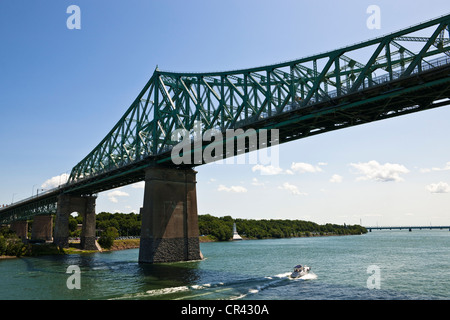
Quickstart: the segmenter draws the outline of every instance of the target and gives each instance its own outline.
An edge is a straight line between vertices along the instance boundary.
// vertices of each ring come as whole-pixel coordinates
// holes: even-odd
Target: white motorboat
[[[294,270],[290,276],[290,278],[299,278],[309,273],[311,269],[311,267],[299,265],[298,265],[294,267]]]

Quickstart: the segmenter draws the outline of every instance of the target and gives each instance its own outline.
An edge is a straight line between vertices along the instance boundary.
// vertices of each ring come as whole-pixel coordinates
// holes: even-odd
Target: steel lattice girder
[[[193,138],[195,126],[200,122],[202,130],[215,129],[224,132],[228,129],[279,129],[279,142],[281,143],[337,129],[446,105],[450,103],[450,14],[385,36],[309,57],[268,66],[225,72],[199,73],[183,73],[167,72],[156,69],[150,79],[120,120],[98,145],[81,161],[73,168],[67,184],[54,191],[54,195],[62,193],[91,194],[143,180],[143,169],[153,165],[173,165],[170,160],[170,150],[178,141],[172,141],[172,133],[178,129],[186,129]],[[0,222],[23,218],[54,210],[55,199],[49,199],[48,193],[45,199],[40,196],[0,210]]]
[[[6,208],[0,212],[0,224],[5,224],[9,223],[13,221],[22,220],[32,219],[32,217],[39,215],[45,215],[56,214],[57,204],[57,200],[56,196],[52,196],[44,199],[37,199],[37,197],[35,201],[27,201],[27,202],[15,207],[13,206],[10,208]]]
[[[342,101],[346,96],[427,70],[448,63],[449,49],[449,30],[450,14],[382,37],[310,57],[264,67],[226,72],[208,73],[178,73],[161,71],[157,68],[149,81],[125,114],[98,146],[73,168],[69,179],[70,183],[118,169],[143,160],[160,155],[170,150],[177,141],[172,141],[172,132],[177,129],[186,129],[192,133],[195,121],[200,121],[203,129],[217,129],[223,132],[227,129],[246,127],[296,109],[302,109],[325,102],[336,100]],[[414,43],[415,52],[407,46]]]

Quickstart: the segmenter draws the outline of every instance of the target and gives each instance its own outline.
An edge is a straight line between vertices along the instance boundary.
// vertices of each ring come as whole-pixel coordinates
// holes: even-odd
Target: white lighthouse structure
[[[238,240],[243,240],[239,234],[237,233],[236,224],[235,222],[233,225],[233,239],[232,239],[233,241]]]

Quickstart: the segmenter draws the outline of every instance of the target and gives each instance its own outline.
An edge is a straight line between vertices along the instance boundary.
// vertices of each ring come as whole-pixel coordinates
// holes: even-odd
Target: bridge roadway
[[[376,226],[370,226],[368,227],[364,227],[370,232],[373,230],[400,230],[409,229],[407,230],[411,231],[414,229],[419,230],[426,229],[430,230],[437,229],[441,230],[448,229],[450,232],[450,226],[386,226],[382,227]]]
[[[270,130],[270,140],[256,145],[246,138],[244,148],[227,149],[224,144],[215,150],[220,159],[331,131],[444,106],[450,104],[450,14],[379,38],[302,59],[257,68],[204,74],[167,72],[157,69],[125,114],[101,142],[81,161],[73,168],[67,183],[37,196],[22,200],[0,210],[0,223],[18,223],[34,217],[56,214],[54,241],[66,247],[68,236],[68,214],[74,211],[81,212],[86,221],[95,221],[95,195],[100,192],[145,180],[144,204],[141,209],[143,225],[141,239],[140,262],[154,262],[199,259],[195,167],[205,163],[205,159],[195,159],[195,151],[203,151],[212,144],[210,140],[194,138],[195,123],[199,121],[202,130],[213,129],[225,134],[228,130]],[[172,135],[176,129],[186,129],[191,140],[190,162],[175,165],[172,159],[172,150],[180,141]],[[86,243],[93,243],[92,226],[82,229],[88,233]],[[349,56],[367,55],[371,51],[364,64]],[[412,42],[417,50],[414,54],[408,47]],[[233,145],[239,139],[239,135],[233,138]]]

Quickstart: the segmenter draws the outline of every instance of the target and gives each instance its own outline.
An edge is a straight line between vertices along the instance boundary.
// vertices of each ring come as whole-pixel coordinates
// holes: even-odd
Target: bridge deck
[[[335,130],[443,106],[450,104],[450,14],[382,37],[317,55],[284,63],[250,69],[213,73],[177,73],[161,71],[157,69],[125,114],[101,142],[81,161],[73,168],[68,183],[36,197],[29,198],[0,209],[0,223],[33,216],[53,209],[58,194],[88,195],[140,181],[144,179],[146,169],[152,166],[175,166],[171,160],[171,150],[180,141],[172,141],[172,133],[178,129],[185,129],[192,138],[198,121],[203,130],[216,129],[225,134],[226,130],[244,129],[278,129],[278,139],[266,145],[283,143]],[[349,57],[359,56],[360,49],[368,58],[364,64]],[[236,148],[231,152],[223,147],[223,158],[234,156],[239,152]],[[415,54],[406,46],[411,41],[420,48]],[[204,164],[203,159],[199,162],[191,161],[187,166],[191,167]],[[246,141],[244,153],[251,149],[250,142]],[[202,140],[200,148],[204,149],[210,143]],[[420,31],[420,38],[414,35]],[[370,49],[370,57],[365,50]]]
[[[407,229],[410,230],[417,229],[419,230],[426,229],[430,230],[437,229],[441,230],[448,229],[450,230],[450,226],[389,226],[381,227],[375,226],[377,227],[365,227],[366,229],[370,231],[373,230],[403,230]]]

